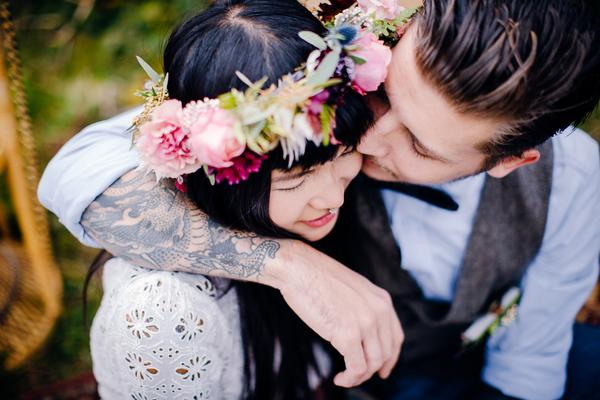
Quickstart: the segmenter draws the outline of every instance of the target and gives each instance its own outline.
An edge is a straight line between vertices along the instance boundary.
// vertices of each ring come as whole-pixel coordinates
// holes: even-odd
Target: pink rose
[[[188,135],[182,125],[182,106],[179,100],[167,100],[153,111],[151,120],[141,125],[136,144],[139,151],[143,165],[155,171],[157,178],[167,177],[174,178],[184,174],[196,171],[201,165],[196,157],[190,151],[188,144]]]
[[[242,154],[245,149],[245,143],[240,143],[236,137],[234,131],[236,120],[227,111],[220,108],[209,108],[200,114],[190,128],[190,149],[202,162],[202,163],[214,168],[225,168],[233,165],[232,159]]]
[[[358,0],[358,4],[366,13],[370,14],[374,11],[376,18],[380,19],[384,19],[391,20],[395,19],[398,14],[406,8],[400,5],[398,0]]]
[[[363,92],[375,91],[381,83],[385,81],[387,74],[387,69],[391,61],[392,54],[390,48],[384,45],[383,41],[379,40],[374,34],[363,30],[359,39],[354,42],[359,48],[351,54],[360,58],[366,61],[366,63],[356,65],[355,74],[353,83],[360,88]]]

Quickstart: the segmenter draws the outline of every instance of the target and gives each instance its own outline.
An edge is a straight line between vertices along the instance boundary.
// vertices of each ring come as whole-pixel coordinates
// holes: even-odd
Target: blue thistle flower
[[[342,38],[344,39],[340,39],[340,43],[341,43],[343,47],[351,43],[356,37],[358,32],[356,28],[356,27],[349,25],[343,25],[337,29],[337,33],[344,37]]]

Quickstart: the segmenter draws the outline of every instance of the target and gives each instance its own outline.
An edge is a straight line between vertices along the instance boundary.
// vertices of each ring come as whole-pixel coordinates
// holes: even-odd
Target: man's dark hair
[[[523,151],[538,146],[556,133],[573,124],[581,123],[596,108],[600,95],[600,22],[596,11],[586,5],[585,0],[425,0],[423,12],[417,17],[416,61],[421,72],[459,111],[505,122],[505,128],[490,142],[481,144],[481,149],[489,156],[485,166],[489,168],[505,157],[521,155]]]

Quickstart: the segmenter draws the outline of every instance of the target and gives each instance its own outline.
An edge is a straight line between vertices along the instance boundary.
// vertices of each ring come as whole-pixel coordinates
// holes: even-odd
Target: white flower
[[[318,144],[320,143],[308,118],[307,113],[299,113],[294,116],[290,114],[291,119],[285,121],[291,123],[286,131],[288,134],[282,138],[280,143],[283,151],[283,155],[284,159],[288,159],[288,166],[291,166],[294,161],[304,154],[307,141],[310,140]]]

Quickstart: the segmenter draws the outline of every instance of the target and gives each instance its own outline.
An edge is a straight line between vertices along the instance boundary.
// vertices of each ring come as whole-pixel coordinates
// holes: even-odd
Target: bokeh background
[[[132,94],[144,84],[145,76],[135,60],[135,55],[140,55],[152,65],[159,69],[162,47],[171,29],[177,21],[205,7],[207,1],[189,0],[100,1],[88,0],[19,0],[10,2],[14,20],[38,155],[41,169],[66,141],[88,124],[111,116],[140,103],[140,99]],[[31,398],[83,398],[75,392],[68,394],[69,389],[89,381],[90,361],[87,329],[83,320],[81,296],[84,276],[97,251],[82,246],[62,227],[54,216],[49,217],[54,258],[61,271],[64,285],[63,311],[46,345],[24,366],[12,372],[0,372],[0,398],[9,399],[25,396]],[[0,201],[6,211],[11,232],[17,231],[14,210],[11,204],[4,175],[0,175]],[[92,284],[88,299],[92,316],[101,298],[100,284],[97,279]],[[600,110],[595,113],[583,127],[600,141]]]

